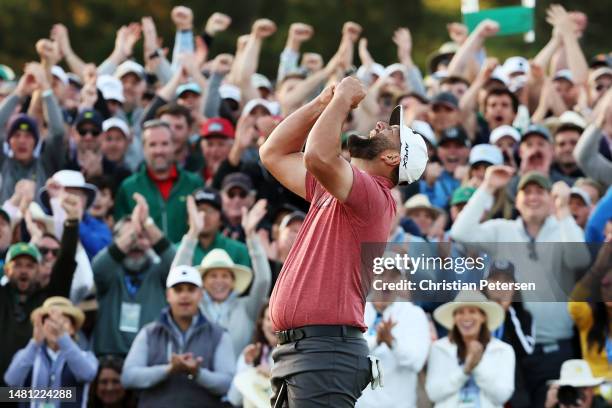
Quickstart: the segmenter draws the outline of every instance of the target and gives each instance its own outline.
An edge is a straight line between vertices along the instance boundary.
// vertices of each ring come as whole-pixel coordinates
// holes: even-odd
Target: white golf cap
[[[123,93],[123,86],[121,82],[118,78],[108,75],[102,75],[98,77],[96,86],[101,92],[105,100],[114,100],[124,104],[125,99]]]
[[[202,278],[200,272],[195,268],[191,266],[185,265],[181,265],[170,269],[166,282],[166,287],[169,288],[181,283],[189,283],[201,288],[202,286]]]
[[[492,144],[494,144],[503,137],[508,136],[512,137],[519,144],[521,137],[519,131],[515,128],[509,125],[503,125],[496,128],[490,133],[489,142]]]
[[[472,147],[469,157],[469,164],[473,165],[480,162],[484,162],[488,163],[492,165],[499,165],[503,164],[503,156],[501,150],[496,146],[489,144],[479,144]]]
[[[252,87],[256,89],[259,88],[265,88],[271,91],[273,90],[272,84],[271,82],[267,77],[263,75],[258,73],[254,73],[251,77],[251,81]]]
[[[437,147],[437,141],[433,130],[429,123],[419,120],[414,120],[411,125],[414,132],[416,132],[425,138],[432,146]]]
[[[129,128],[126,122],[119,118],[115,117],[111,117],[103,122],[102,127],[103,131],[106,132],[111,129],[116,128],[123,132],[124,136],[129,137],[130,133]]]
[[[508,86],[510,82],[510,78],[509,77],[501,66],[497,66],[493,71],[491,74],[490,79],[492,80],[496,80],[502,82],[506,87]]]
[[[572,72],[568,69],[563,69],[556,72],[553,78],[553,80],[557,80],[561,79],[566,80],[572,83],[573,84],[574,83],[573,78]]]
[[[379,77],[384,76],[385,72],[385,67],[378,63],[373,63],[369,66],[361,65],[357,71],[356,75],[358,79],[359,79],[366,84],[370,84],[372,81],[371,75],[375,75]]]
[[[277,102],[273,102],[260,98],[250,99],[244,107],[242,112],[242,116],[249,115],[256,107],[261,106],[265,108],[269,113],[271,115],[278,115],[280,110]]]
[[[134,73],[141,79],[143,79],[145,75],[145,70],[143,66],[136,62],[131,60],[127,60],[118,66],[115,72],[115,76],[120,79],[124,76],[130,73]]]
[[[591,207],[592,203],[591,199],[588,193],[584,190],[578,187],[572,187],[570,190],[570,196],[576,196],[580,198],[584,202],[586,206]]]
[[[416,133],[404,124],[404,114],[402,106],[398,105],[393,110],[389,122],[390,125],[399,125],[400,133],[400,154],[399,177],[399,184],[406,183],[412,183],[418,180],[424,171],[428,160],[428,152],[426,144],[423,137]]]
[[[54,65],[51,69],[51,75],[59,79],[63,84],[67,85],[69,82],[68,76],[67,75],[63,68],[57,65]]]
[[[400,63],[395,63],[388,66],[384,69],[384,76],[389,76],[396,72],[401,72],[405,77],[406,75],[406,70],[407,72],[406,66]]]
[[[241,93],[239,88],[233,85],[228,84],[224,84],[219,87],[219,93],[222,99],[230,99],[234,100],[239,103],[240,103],[241,99]]]
[[[507,59],[506,60],[503,65],[503,69],[506,75],[510,76],[517,73],[523,74],[527,74],[529,71],[529,62],[526,58],[519,56],[515,56]]]
[[[574,126],[583,129],[587,128],[587,123],[585,119],[578,113],[574,111],[567,111],[559,116],[559,126]]]
[[[197,83],[193,82],[190,82],[179,85],[177,88],[175,94],[177,98],[180,97],[183,93],[187,92],[191,92],[200,95],[202,94],[202,91],[200,87]]]

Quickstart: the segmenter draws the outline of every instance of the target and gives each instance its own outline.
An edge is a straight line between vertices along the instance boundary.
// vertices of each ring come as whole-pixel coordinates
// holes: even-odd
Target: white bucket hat
[[[253,278],[253,271],[248,267],[234,263],[234,262],[226,251],[219,248],[215,248],[210,251],[203,259],[198,269],[204,279],[207,272],[213,269],[228,269],[234,274],[234,292],[241,295],[248,288]]]
[[[448,330],[452,330],[454,323],[454,314],[457,309],[464,307],[476,307],[480,309],[485,313],[487,326],[490,331],[497,329],[503,322],[505,317],[503,308],[495,302],[490,301],[479,291],[464,290],[458,294],[454,301],[443,304],[434,310],[434,319],[440,324]]]
[[[46,232],[55,235],[55,228],[54,219],[51,215],[46,214],[39,204],[34,201],[29,204],[28,211],[29,211],[33,221],[43,222]]]
[[[587,362],[581,359],[572,359],[564,362],[561,367],[560,379],[553,381],[553,383],[562,386],[585,387],[594,387],[603,383],[605,379],[602,377],[593,377],[592,372]]]
[[[423,137],[404,124],[404,114],[402,105],[398,105],[393,110],[389,122],[390,125],[399,125],[400,131],[400,154],[399,177],[399,184],[408,183],[412,183],[418,180],[424,171],[428,160],[428,152],[426,144]]]
[[[85,179],[82,173],[72,170],[60,170],[51,177],[64,188],[77,188],[83,190],[87,196],[87,201],[85,210],[91,206],[95,200],[97,192],[96,186],[85,182]],[[51,209],[49,194],[45,185],[39,192],[41,202],[46,208]]]

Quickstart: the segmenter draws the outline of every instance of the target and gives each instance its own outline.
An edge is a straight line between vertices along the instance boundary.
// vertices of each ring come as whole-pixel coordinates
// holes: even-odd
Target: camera
[[[569,385],[564,385],[566,386],[561,386],[558,390],[557,397],[559,404],[567,406],[579,406],[580,402],[583,398],[583,394],[580,389]]]

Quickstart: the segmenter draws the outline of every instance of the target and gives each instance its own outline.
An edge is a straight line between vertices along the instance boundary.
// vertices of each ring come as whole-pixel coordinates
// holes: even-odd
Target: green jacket
[[[251,267],[251,259],[250,259],[247,247],[244,243],[227,237],[218,232],[215,237],[215,238],[209,247],[207,248],[202,247],[200,243],[195,247],[192,263],[192,265],[199,265],[204,257],[213,249],[219,248],[225,250],[235,263]]]
[[[203,187],[203,182],[199,175],[177,168],[178,178],[173,186],[167,201],[164,200],[155,183],[148,175],[146,165],[142,165],[139,171],[123,181],[117,193],[115,201],[115,219],[118,220],[131,213],[136,204],[132,197],[137,191],[147,200],[150,215],[156,224],[171,242],[179,242],[188,229],[188,217],[186,207],[186,196],[192,193],[195,189]]]

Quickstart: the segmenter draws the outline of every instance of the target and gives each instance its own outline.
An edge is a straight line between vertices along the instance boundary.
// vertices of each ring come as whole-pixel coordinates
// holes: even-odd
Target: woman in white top
[[[502,407],[510,398],[514,390],[515,355],[511,346],[491,336],[491,332],[500,326],[504,319],[503,309],[498,304],[488,301],[482,293],[473,291],[461,291],[454,302],[445,303],[434,311],[435,320],[449,330],[449,335],[433,343],[428,361],[426,385],[427,394],[436,407],[469,408],[485,408]]]

